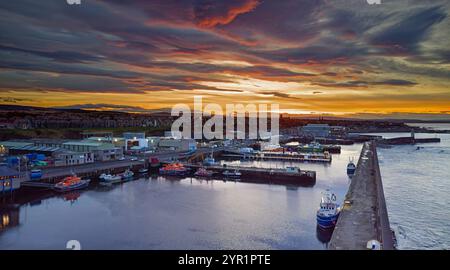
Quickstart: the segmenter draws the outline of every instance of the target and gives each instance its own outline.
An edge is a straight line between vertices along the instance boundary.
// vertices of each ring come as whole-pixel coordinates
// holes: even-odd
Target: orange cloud
[[[238,6],[233,6],[226,8],[212,4],[213,3],[203,5],[196,10],[197,25],[201,27],[209,28],[214,27],[217,25],[225,25],[231,23],[238,15],[246,13],[251,11],[256,8],[259,3],[259,0],[247,0],[249,1],[244,1]]]

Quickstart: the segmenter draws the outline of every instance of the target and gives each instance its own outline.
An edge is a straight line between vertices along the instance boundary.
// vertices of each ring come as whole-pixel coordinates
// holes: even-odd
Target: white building
[[[54,165],[57,166],[67,166],[80,165],[94,162],[94,154],[91,152],[77,152],[65,151],[63,152],[56,152],[53,156],[55,160],[54,161]]]
[[[123,150],[121,147],[117,147],[110,143],[106,143],[89,141],[72,141],[68,142],[62,143],[62,147],[71,151],[76,152],[92,152],[94,155],[94,161],[102,161],[115,160],[119,159],[123,157]]]
[[[123,134],[123,136],[125,140],[125,151],[131,150],[135,150],[146,149],[148,146],[148,141],[145,137],[145,133],[141,132],[128,132]]]
[[[168,139],[164,138],[159,140],[158,147],[161,150],[183,151],[195,151],[197,148],[197,144],[195,140],[193,139]]]

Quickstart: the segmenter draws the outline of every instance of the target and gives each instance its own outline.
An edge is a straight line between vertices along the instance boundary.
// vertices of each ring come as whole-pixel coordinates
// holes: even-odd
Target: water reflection
[[[335,155],[330,167],[315,163],[295,164],[305,170],[313,170],[317,172],[316,186],[308,188],[292,186],[257,184],[229,181],[188,178],[166,178],[155,175],[144,176],[140,179],[106,187],[94,184],[89,189],[59,196],[52,192],[31,192],[23,196],[18,196],[10,203],[20,205],[21,215],[14,220],[21,225],[12,230],[4,229],[0,237],[0,249],[64,249],[67,240],[76,239],[80,241],[85,249],[321,249],[331,236],[326,232],[317,233],[315,214],[323,191],[328,188],[333,189],[339,198],[343,198],[348,186],[346,167],[350,155],[355,156],[361,148],[360,144],[343,148],[341,155]],[[259,166],[281,168],[294,165],[290,163],[257,162]],[[253,162],[241,165],[255,166]],[[8,217],[10,225],[13,217]]]
[[[81,192],[79,191],[72,191],[74,192],[69,192],[62,195],[61,195],[65,201],[69,201],[72,205],[75,201],[77,201],[80,196],[81,196]]]
[[[19,219],[20,208],[17,206],[11,205],[13,206],[4,206],[0,207],[0,233],[6,230],[14,227],[19,225],[20,224]]]
[[[328,248],[328,243],[330,242],[334,228],[323,228],[319,226],[316,226],[316,236],[319,241],[324,244],[325,244],[325,247]]]

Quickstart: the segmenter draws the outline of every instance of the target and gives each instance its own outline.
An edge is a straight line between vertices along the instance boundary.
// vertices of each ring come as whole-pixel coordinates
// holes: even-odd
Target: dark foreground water
[[[317,231],[316,227],[315,212],[321,199],[321,192],[328,188],[333,188],[341,201],[350,183],[345,171],[349,156],[358,158],[361,145],[345,146],[341,155],[334,155],[332,165],[314,164],[294,164],[306,169],[317,170],[317,179],[316,186],[295,188],[279,185],[254,184],[217,181],[201,181],[194,179],[186,179],[179,181],[170,181],[160,177],[151,179],[145,178],[108,188],[95,188],[66,196],[51,197],[22,205],[7,212],[9,226],[0,231],[0,249],[64,249],[68,240],[80,240],[83,249],[324,249],[332,233]],[[290,164],[258,162],[253,164],[244,164],[268,167],[282,167]]]

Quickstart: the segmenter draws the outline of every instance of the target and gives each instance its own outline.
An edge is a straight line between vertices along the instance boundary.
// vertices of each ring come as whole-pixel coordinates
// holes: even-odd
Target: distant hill
[[[12,105],[0,104],[0,111],[7,111],[14,112],[12,111],[32,112],[32,111],[36,112],[40,111],[47,112],[58,112],[62,111],[66,112],[83,113],[98,113],[111,114],[109,113],[118,114],[131,114],[129,113],[138,114],[152,114],[150,115],[159,114],[170,114],[170,109],[164,109],[148,110],[141,112],[129,112],[117,110],[103,110],[87,109],[77,108],[69,106],[65,107],[40,107],[32,106]]]
[[[355,114],[350,114],[338,116],[327,114],[291,114],[283,113],[282,116],[286,118],[312,120],[322,120],[363,121],[386,121],[396,123],[406,123],[410,122],[425,123],[450,123],[450,114],[397,114],[373,114],[369,113]],[[138,114],[159,116],[170,115],[171,108],[151,109],[146,109],[138,107],[124,106],[116,106],[119,108],[112,108],[109,110],[103,110],[97,109],[94,107],[102,104],[92,104],[76,105],[56,107],[44,107],[28,106],[14,105],[0,104],[0,111],[9,111],[36,112],[40,111],[45,112],[62,112],[85,113],[92,114],[90,113],[112,114]]]

